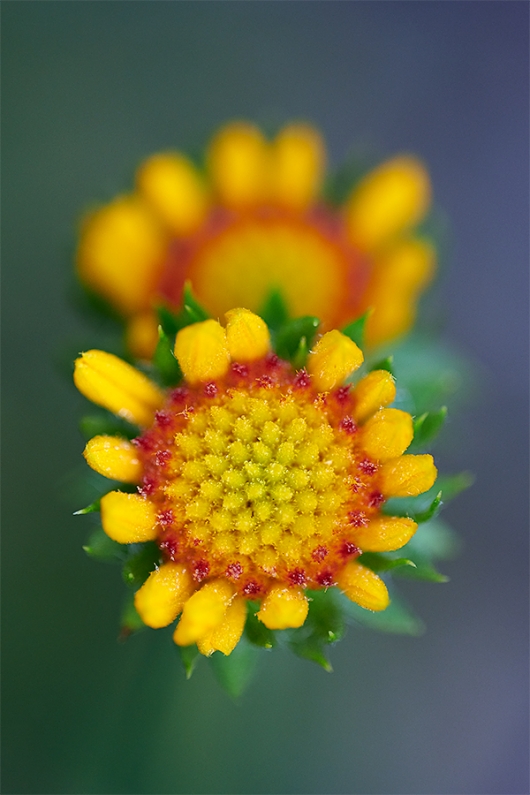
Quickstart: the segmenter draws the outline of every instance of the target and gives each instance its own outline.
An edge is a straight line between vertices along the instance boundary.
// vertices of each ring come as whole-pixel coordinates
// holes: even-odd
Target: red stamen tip
[[[358,466],[361,471],[366,474],[371,475],[375,474],[377,470],[377,465],[368,459],[365,459],[360,462]]]
[[[364,527],[368,525],[368,519],[365,513],[359,510],[349,511],[348,516],[349,522],[355,527]]]
[[[347,415],[340,422],[339,426],[345,433],[349,434],[353,434],[357,431],[357,427],[355,422],[351,416]]]
[[[210,382],[204,385],[204,393],[206,397],[208,397],[212,398],[216,396],[218,392],[218,388],[216,384],[214,382]]]
[[[238,580],[244,570],[239,562],[231,563],[227,566],[225,573],[227,577],[234,580]]]
[[[326,557],[328,553],[328,549],[321,545],[314,549],[312,553],[312,557],[315,561],[320,562]]]
[[[306,370],[302,369],[296,373],[294,381],[294,387],[298,389],[302,389],[310,387],[311,380],[310,376]]]
[[[342,545],[340,549],[340,553],[343,557],[347,557],[358,556],[361,554],[361,550],[357,546],[351,542],[345,541]]]
[[[368,503],[369,507],[378,508],[383,503],[385,499],[384,495],[381,492],[375,491],[371,493]]]
[[[209,563],[205,560],[199,560],[194,564],[193,571],[193,578],[198,582],[200,582],[208,576],[210,569]]]
[[[306,581],[306,575],[303,569],[299,568],[296,568],[288,573],[288,577],[292,584],[301,586],[305,585]]]

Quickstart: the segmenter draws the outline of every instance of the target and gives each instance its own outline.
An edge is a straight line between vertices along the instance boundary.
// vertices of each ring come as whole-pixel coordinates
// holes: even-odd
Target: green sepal
[[[245,625],[245,635],[248,641],[254,645],[262,648],[269,649],[273,648],[277,643],[275,635],[273,631],[269,629],[257,618],[256,614],[259,609],[259,604],[255,602],[247,601],[247,617]]]
[[[99,561],[111,563],[121,563],[126,559],[127,553],[125,546],[118,543],[110,538],[100,526],[92,532],[92,533],[83,549],[88,556]]]
[[[123,606],[121,615],[119,641],[125,641],[130,635],[147,628],[137,611],[134,604],[134,594],[127,594]]]
[[[98,435],[107,435],[120,436],[127,439],[132,439],[138,436],[140,432],[138,427],[113,415],[109,412],[86,415],[82,418],[79,424],[80,430],[83,436],[87,441]]]
[[[183,290],[182,307],[179,312],[174,312],[166,306],[162,305],[155,307],[159,322],[165,334],[170,337],[186,326],[209,319],[211,317],[194,296],[190,282],[186,281]]]
[[[382,553],[365,552],[358,559],[359,562],[376,573],[388,571],[403,567],[409,567],[416,568],[416,563],[409,558],[403,557],[389,557]]]
[[[424,630],[424,624],[413,612],[401,597],[394,592],[391,596],[391,601],[388,607],[382,611],[374,612],[361,607],[347,598],[344,594],[340,594],[345,615],[356,622],[370,629],[390,633],[417,636],[422,634]]]
[[[397,576],[409,579],[420,580],[436,583],[444,583],[448,582],[450,578],[440,572],[426,559],[416,556],[413,564],[413,568],[401,568],[395,572]]]
[[[368,367],[369,372],[379,370],[384,370],[388,372],[394,376],[393,361],[393,356],[391,355],[378,361]]]
[[[229,656],[225,656],[221,651],[214,652],[208,659],[216,677],[223,688],[233,697],[239,697],[249,684],[255,671],[259,652],[257,648],[246,640],[244,635]]]
[[[188,681],[191,677],[201,656],[196,644],[184,647],[176,646],[185,671],[186,678]]]
[[[257,313],[265,322],[271,331],[275,332],[288,322],[290,316],[288,308],[281,291],[277,288],[273,288],[269,293],[262,306]]]
[[[196,298],[192,290],[191,281],[187,280],[184,285],[183,292],[183,307],[179,315],[182,319],[186,318],[187,322],[180,327],[194,323],[201,322],[210,318],[210,314],[205,309]]]
[[[134,544],[128,545],[129,554],[123,568],[122,575],[126,584],[136,589],[140,588],[146,580],[151,572],[161,563],[161,553],[159,548],[155,542],[150,541],[140,544]]]
[[[84,515],[100,511],[100,504],[101,498],[99,498],[87,506],[74,512],[73,514],[74,516],[79,515]]]
[[[174,386],[182,380],[182,372],[178,362],[173,352],[173,346],[170,339],[161,325],[158,327],[159,339],[153,357],[153,365],[158,374],[163,386]]]
[[[443,406],[436,412],[426,412],[415,419],[413,427],[414,431],[414,437],[410,450],[415,449],[424,448],[433,441],[437,436],[444,424],[447,416],[447,407]]]
[[[382,510],[386,515],[397,516],[405,516],[411,518],[418,523],[422,523],[432,519],[443,502],[445,504],[463,491],[471,486],[474,481],[473,475],[467,472],[447,476],[443,475],[438,477],[433,487],[418,497],[391,498],[384,503]]]
[[[455,557],[459,552],[461,548],[461,542],[459,538],[449,525],[437,518],[421,525],[402,551],[405,551],[416,559],[418,558],[430,560],[433,559],[439,559],[446,560]]]
[[[310,348],[320,323],[319,318],[312,316],[304,316],[286,321],[278,330],[275,336],[275,350],[278,356],[283,359],[291,360],[295,357],[300,355],[301,348],[307,352]]]
[[[361,316],[346,326],[341,330],[343,334],[349,338],[362,350],[364,349],[365,339],[365,332],[366,322],[374,310],[369,309]]]
[[[309,613],[303,626],[296,630],[291,631],[289,639],[289,646],[296,655],[316,663],[329,672],[333,670],[326,654],[326,647],[337,641],[343,636],[345,629],[344,616],[334,588],[326,591],[307,591],[306,594],[309,600]]]

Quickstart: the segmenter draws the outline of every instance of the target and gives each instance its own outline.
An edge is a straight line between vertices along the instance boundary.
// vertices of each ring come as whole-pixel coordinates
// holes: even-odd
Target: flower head
[[[402,155],[385,162],[354,185],[340,207],[332,206],[323,195],[326,154],[319,132],[307,125],[293,124],[284,127],[272,141],[267,141],[257,127],[240,121],[221,128],[209,145],[204,173],[180,152],[162,153],[149,157],[137,170],[135,192],[118,197],[86,218],[82,230],[77,260],[81,280],[109,300],[128,320],[128,342],[135,355],[149,357],[156,343],[156,322],[153,308],[158,302],[180,307],[184,282],[191,279],[195,293],[215,318],[237,305],[259,312],[273,290],[280,291],[292,316],[319,316],[328,330],[373,309],[367,328],[367,344],[377,344],[407,331],[414,320],[417,298],[433,275],[435,254],[431,243],[413,232],[429,208],[431,190],[428,174],[419,159]]]
[[[229,655],[240,639],[247,616],[247,601],[256,604],[257,619],[271,631],[303,626],[308,612],[307,592],[338,586],[350,599],[368,610],[383,611],[390,601],[384,581],[360,560],[361,553],[394,551],[407,543],[417,529],[413,519],[387,515],[381,510],[389,497],[418,495],[432,487],[437,475],[432,456],[406,454],[414,434],[411,415],[389,406],[395,398],[394,378],[385,369],[368,372],[354,386],[347,380],[363,363],[363,353],[351,339],[335,330],[322,334],[307,357],[307,368],[296,370],[272,351],[269,330],[261,318],[244,308],[226,312],[226,327],[211,319],[182,328],[176,336],[175,353],[185,378],[179,386],[163,392],[130,365],[103,351],[89,351],[76,360],[75,380],[80,391],[95,402],[138,423],[144,430],[134,441],[101,435],[88,442],[84,455],[92,468],[109,478],[138,485],[135,494],[112,490],[101,499],[101,518],[104,532],[118,544],[157,543],[158,562],[135,596],[136,609],[147,626],[162,628],[180,616],[173,638],[180,647],[195,643],[205,656],[217,650]]]

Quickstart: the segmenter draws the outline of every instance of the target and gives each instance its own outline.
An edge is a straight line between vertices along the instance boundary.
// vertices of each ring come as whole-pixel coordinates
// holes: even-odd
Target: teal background
[[[528,793],[527,288],[528,248],[528,4],[523,2],[83,2],[3,2],[3,435],[4,439],[3,606],[3,792],[18,793]],[[135,165],[148,153],[170,146],[198,149],[216,125],[237,116],[273,125],[300,116],[319,125],[327,138],[332,164],[337,164],[352,144],[383,156],[402,150],[418,152],[430,165],[437,201],[451,219],[454,245],[439,287],[446,339],[482,365],[473,401],[453,416],[438,457],[444,470],[472,469],[478,483],[445,512],[464,539],[462,556],[442,568],[452,577],[448,585],[405,583],[403,591],[428,624],[423,638],[376,635],[356,628],[332,651],[333,675],[280,651],[264,655],[258,677],[238,703],[222,692],[204,664],[187,683],[167,632],[146,632],[121,645],[115,642],[123,588],[117,569],[90,562],[82,551],[90,520],[70,516],[79,505],[83,442],[76,428],[85,403],[72,387],[68,362],[77,351],[103,342],[106,328],[95,329],[68,303],[76,226],[85,207],[131,185]]]

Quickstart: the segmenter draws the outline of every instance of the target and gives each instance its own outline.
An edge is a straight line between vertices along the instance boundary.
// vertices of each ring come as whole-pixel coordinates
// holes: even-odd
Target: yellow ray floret
[[[227,373],[230,363],[230,355],[225,331],[216,320],[210,319],[205,321],[188,326],[180,330],[176,336],[175,353],[185,378],[192,385],[220,378]]]
[[[429,207],[431,196],[431,188],[428,173],[420,161],[410,156],[399,156],[382,164],[365,177],[353,192],[345,208],[347,228],[353,243],[365,251],[373,251],[397,234],[410,228],[420,221]]]
[[[353,542],[361,549],[366,552],[380,552],[393,551],[399,549],[407,543],[417,530],[417,524],[412,519],[404,517],[381,516],[374,519],[365,527],[354,528],[352,535]]]
[[[113,436],[99,435],[92,438],[87,444],[84,451],[84,457],[91,468],[108,478],[127,483],[137,483],[141,480],[142,472],[142,466],[138,456],[136,447],[128,440]]]
[[[387,587],[381,578],[371,570],[354,560],[346,566],[339,575],[338,584],[348,598],[362,607],[374,611],[380,611],[386,609],[390,601]]]
[[[263,320],[257,315],[244,308],[237,308],[224,313],[227,319],[226,336],[229,352],[232,359],[238,362],[249,362],[254,361],[265,356],[270,349],[270,334],[267,326]]]
[[[113,491],[102,497],[100,505],[102,526],[106,534],[115,541],[122,544],[138,543],[153,540],[157,537],[156,524],[156,514],[153,504],[137,494],[130,494],[117,491]]]
[[[258,619],[270,629],[277,629],[296,628],[303,625],[307,616],[309,607],[308,601],[301,588],[289,588],[279,585],[274,585],[270,590],[261,604],[260,610],[257,614]]]
[[[200,590],[193,594],[185,604],[181,618],[173,636],[175,643],[181,646],[191,645],[210,633],[222,624],[228,607],[234,596],[234,589],[227,580],[217,579],[206,583]]]
[[[74,381],[76,386],[85,397],[129,421],[142,426],[147,426],[153,421],[155,410],[160,407],[164,399],[163,393],[144,375],[138,370],[112,354],[97,350],[91,350],[84,353],[75,362]]]
[[[137,185],[139,190],[158,213],[170,230],[178,236],[183,236],[193,233],[205,219],[208,208],[208,201],[205,187],[196,169],[188,159],[179,153],[160,153],[152,156],[143,163],[137,174]]]
[[[167,235],[144,201],[136,196],[120,196],[108,205],[91,214],[83,224],[77,258],[77,266],[80,277],[89,286],[103,295],[125,314],[134,313],[148,306],[162,270],[168,243]]]
[[[275,140],[271,151],[270,183],[271,199],[282,206],[295,210],[303,210],[315,200],[321,188],[326,159],[324,142],[316,130],[309,125],[293,124],[282,129]]]
[[[393,402],[396,395],[396,390],[394,378],[387,370],[374,370],[362,378],[357,385],[354,392],[355,400],[355,405],[353,413],[355,420],[362,423],[369,417],[377,411]]]
[[[243,632],[247,615],[247,607],[246,599],[242,597],[235,597],[233,601],[227,609],[222,623],[214,630],[198,639],[197,644],[200,652],[205,656],[209,656],[215,651],[219,651],[228,656],[233,650],[239,641]]]
[[[382,465],[379,473],[381,490],[386,497],[399,497],[416,496],[423,493],[432,487],[437,477],[437,470],[432,456],[428,454],[422,455],[404,455],[386,462]]]
[[[209,170],[215,187],[223,204],[231,208],[244,209],[253,205],[267,197],[268,146],[260,130],[253,125],[241,122],[236,122],[223,127],[211,142],[208,153]]]
[[[166,562],[152,572],[146,581],[136,593],[134,602],[136,609],[142,620],[148,627],[159,628],[166,626],[172,622],[182,610],[185,603],[193,591],[193,581],[185,566],[171,562]]]
[[[315,388],[320,391],[328,391],[338,386],[353,372],[359,368],[364,359],[362,351],[351,339],[337,330],[333,330],[323,335],[309,355],[307,364],[309,373],[312,375]]]
[[[413,438],[413,423],[411,415],[406,412],[396,409],[388,408],[379,410],[368,420],[362,429],[361,438],[361,445],[368,455],[375,460],[383,461],[400,456],[409,446]]]

